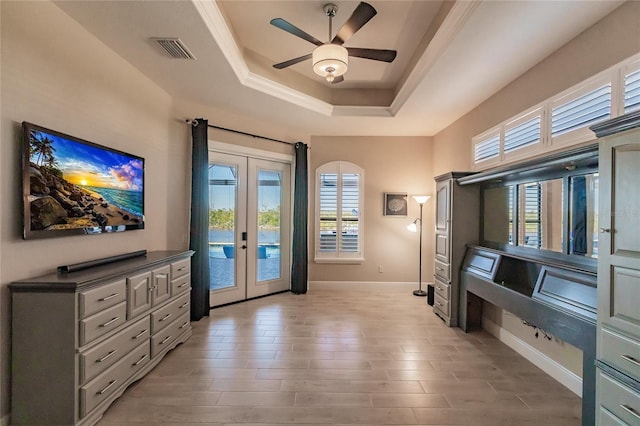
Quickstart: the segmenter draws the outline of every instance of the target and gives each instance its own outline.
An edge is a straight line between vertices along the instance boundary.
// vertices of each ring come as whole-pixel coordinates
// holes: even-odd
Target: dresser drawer
[[[171,281],[171,295],[174,296],[189,290],[191,287],[191,279],[190,274],[187,274],[175,279]]]
[[[156,334],[152,336],[151,343],[151,356],[155,357],[163,351],[179,336],[190,327],[190,323],[189,312],[185,312],[183,315]]]
[[[79,293],[79,318],[84,318],[94,314],[104,309],[108,308],[126,300],[126,280],[124,279],[118,281],[85,291]]]
[[[92,379],[128,354],[133,349],[146,340],[148,346],[150,335],[150,319],[147,315],[146,317],[138,321],[102,343],[88,351],[84,352],[80,354],[80,383],[83,384]]]
[[[151,313],[151,333],[154,334],[166,327],[179,317],[185,312],[189,312],[190,298],[190,293],[185,293],[184,295],[169,303],[163,307]]]
[[[121,303],[91,316],[81,320],[79,329],[80,333],[79,339],[80,341],[80,347],[90,342],[116,328],[125,322],[126,312],[126,302],[121,302]]]
[[[606,409],[604,407],[600,406],[598,410],[597,418],[597,422],[598,426],[630,426],[624,422]]]
[[[138,371],[144,367],[149,361],[149,344],[142,344],[86,385],[80,388],[80,405],[81,417],[85,416],[101,402],[110,396]]]
[[[440,298],[445,300],[448,301],[450,300],[450,285],[442,282],[436,275],[436,277],[434,283],[434,294],[437,294]]]
[[[603,327],[600,331],[600,343],[599,347],[600,351],[599,358],[603,361],[617,368],[623,372],[633,377],[640,378],[640,342],[634,339],[629,338],[607,329]]]
[[[441,297],[437,294],[434,294],[434,307],[443,313],[448,317],[450,316],[449,303],[448,301]]]
[[[600,409],[604,408],[621,420],[630,425],[640,425],[640,394],[614,379],[601,371],[597,372],[597,386],[598,400],[601,406]]]
[[[185,259],[171,264],[171,280],[185,275],[190,273],[191,259]]]
[[[444,263],[437,260],[435,260],[435,272],[436,276],[440,278],[447,283],[451,282],[450,281],[450,266],[448,263]]]

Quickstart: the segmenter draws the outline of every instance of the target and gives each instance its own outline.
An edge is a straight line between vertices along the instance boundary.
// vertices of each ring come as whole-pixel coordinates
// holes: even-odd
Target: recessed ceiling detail
[[[391,88],[394,94],[390,103],[380,105],[373,93],[378,90],[376,81],[348,87],[348,96],[332,96],[330,90],[341,90],[330,84],[324,84],[318,91],[318,83],[314,81],[295,85],[291,82],[301,79],[294,78],[292,74],[275,75],[257,65],[257,61],[248,62],[243,52],[250,47],[240,48],[237,34],[240,30],[233,28],[235,13],[241,6],[236,2],[193,2],[193,3],[236,75],[241,84],[302,107],[329,116],[391,117],[395,115],[429,70],[452,41],[480,1],[456,2],[452,5],[440,5],[449,9],[439,23],[434,16],[425,17],[424,21],[439,26],[422,29],[419,42],[413,41],[415,47],[413,52],[398,52],[405,56],[405,63],[408,68],[397,74],[395,82]],[[312,14],[317,4],[313,2],[296,2],[296,7],[306,7]],[[354,43],[363,39],[364,30],[353,37]],[[373,103],[363,104],[362,99],[371,99]],[[333,98],[340,99],[341,103],[331,102]],[[359,29],[374,16],[370,16],[358,29]],[[348,99],[349,95],[355,99],[350,103]],[[261,3],[253,3],[250,7],[255,7]],[[377,25],[384,25],[384,21],[379,21]],[[354,2],[343,2],[350,6]],[[355,10],[350,19],[357,14]],[[306,89],[313,85],[313,90]],[[384,6],[391,11],[388,4]],[[319,41],[316,45],[324,44]]]

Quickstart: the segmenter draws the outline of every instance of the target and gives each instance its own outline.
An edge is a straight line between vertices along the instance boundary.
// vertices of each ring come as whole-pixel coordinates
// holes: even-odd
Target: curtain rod
[[[271,141],[285,144],[290,145],[294,145],[297,143],[284,141],[254,134],[240,131],[232,129],[221,127],[210,124],[208,124],[208,127],[234,133],[252,137],[254,138],[258,138]],[[197,120],[191,120],[187,119],[186,122],[194,127],[198,125]]]

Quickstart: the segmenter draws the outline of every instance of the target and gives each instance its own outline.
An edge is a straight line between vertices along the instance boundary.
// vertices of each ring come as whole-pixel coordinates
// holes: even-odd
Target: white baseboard
[[[418,286],[417,282],[376,282],[354,281],[309,281],[309,291],[316,290],[325,290],[338,291],[343,290],[347,291],[378,290],[385,290],[400,289],[410,291],[416,290]],[[427,284],[423,283],[422,287],[426,292]]]
[[[482,327],[488,332],[518,353],[580,397],[582,397],[582,378],[530,345],[525,342],[487,318],[482,317]]]

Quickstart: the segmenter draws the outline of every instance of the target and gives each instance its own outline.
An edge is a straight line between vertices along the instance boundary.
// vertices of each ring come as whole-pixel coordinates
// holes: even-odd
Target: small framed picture
[[[407,202],[408,194],[406,193],[384,193],[384,201],[383,216],[402,216],[406,217],[408,214]]]

